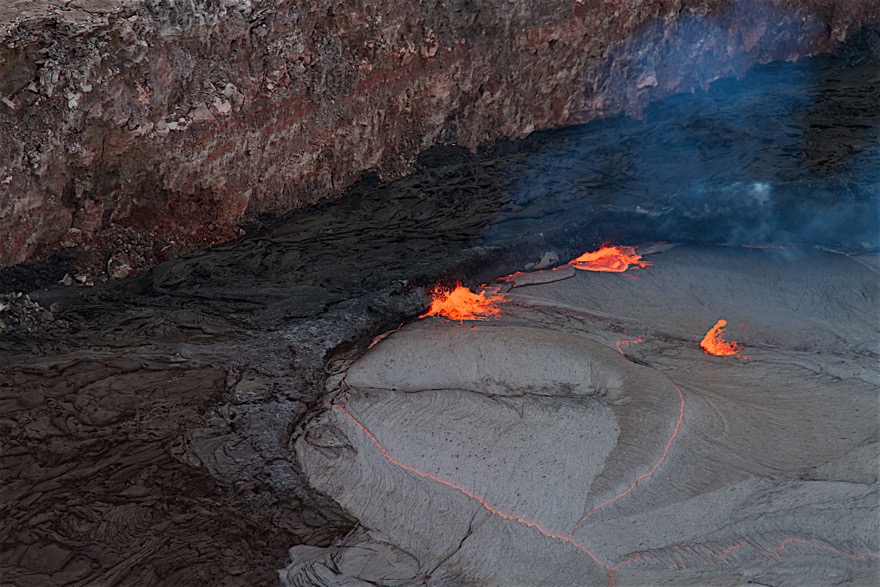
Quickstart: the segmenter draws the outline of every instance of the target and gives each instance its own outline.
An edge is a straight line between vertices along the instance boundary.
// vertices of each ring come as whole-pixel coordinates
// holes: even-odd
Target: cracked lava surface
[[[877,579],[877,375],[869,348],[877,326],[869,320],[878,270],[876,260],[809,251],[679,246],[655,256],[636,282],[623,275],[582,273],[554,282],[515,288],[507,294],[500,318],[471,329],[468,325],[435,318],[407,324],[350,365],[343,389],[326,412],[310,422],[295,449],[311,482],[359,519],[362,525],[339,546],[291,551],[294,563],[281,574],[290,585],[367,581],[399,585],[633,585],[670,584],[871,585]],[[698,343],[718,312],[745,323],[752,361],[705,354]]]

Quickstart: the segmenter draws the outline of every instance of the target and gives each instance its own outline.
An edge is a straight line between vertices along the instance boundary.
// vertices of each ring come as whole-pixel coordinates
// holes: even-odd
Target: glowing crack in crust
[[[574,539],[574,535],[582,524],[596,511],[613,503],[631,493],[639,482],[651,476],[660,466],[666,458],[670,448],[678,433],[684,417],[684,396],[679,386],[675,385],[679,398],[679,413],[672,433],[666,443],[663,452],[658,460],[651,469],[637,477],[625,490],[595,506],[576,523],[568,535],[560,535],[547,530],[538,522],[527,520],[515,514],[503,512],[489,504],[486,500],[468,489],[432,474],[407,465],[391,456],[375,436],[342,405],[332,406],[341,411],[376,447],[384,458],[396,466],[423,478],[429,479],[459,492],[476,501],[492,515],[533,528],[546,537],[568,544],[585,554],[609,572],[609,584],[613,584],[613,574],[623,564],[611,565],[602,560],[585,546]],[[647,554],[622,564],[648,558]]]
[[[540,523],[527,520],[515,514],[503,512],[493,507],[483,498],[469,490],[454,483],[432,474],[407,465],[392,457],[374,435],[343,406],[339,405],[332,406],[341,411],[356,427],[360,429],[377,448],[384,458],[393,464],[420,477],[429,479],[459,492],[474,500],[491,514],[506,520],[513,521],[536,530],[546,537],[566,543],[588,555],[593,561],[607,569],[612,569],[609,565],[600,559],[586,547],[578,543],[570,536],[565,536],[548,531]]]
[[[387,461],[408,472],[450,488],[472,499],[493,516],[520,524],[535,530],[547,538],[564,543],[582,552],[608,572],[608,587],[614,586],[616,572],[625,566],[639,562],[650,562],[662,564],[670,570],[687,568],[687,563],[682,553],[696,557],[714,566],[716,559],[723,561],[733,552],[747,547],[768,557],[780,558],[784,549],[790,545],[799,545],[858,560],[880,558],[880,553],[851,553],[814,541],[790,537],[767,549],[743,540],[718,551],[706,549],[702,553],[676,544],[671,548],[678,556],[680,562],[671,565],[663,562],[656,556],[640,552],[612,564],[601,559],[586,546],[575,540],[574,535],[587,519],[599,510],[630,494],[640,482],[652,476],[664,462],[679,432],[684,416],[684,396],[679,386],[675,385],[679,398],[679,411],[673,431],[666,443],[660,457],[651,469],[635,478],[625,490],[593,507],[576,524],[568,535],[557,534],[548,530],[539,522],[526,519],[514,513],[502,511],[491,505],[486,499],[466,488],[438,476],[408,465],[393,457],[369,429],[343,406],[334,404],[333,407],[343,413],[370,441]]]
[[[602,508],[615,502],[619,499],[631,493],[635,488],[639,482],[651,476],[661,465],[666,458],[671,447],[680,429],[684,415],[684,396],[679,386],[674,384],[679,397],[679,413],[672,433],[666,443],[660,457],[651,469],[635,478],[635,480],[622,492],[604,501],[590,509],[574,526],[570,534],[572,537],[582,524],[597,511]]]

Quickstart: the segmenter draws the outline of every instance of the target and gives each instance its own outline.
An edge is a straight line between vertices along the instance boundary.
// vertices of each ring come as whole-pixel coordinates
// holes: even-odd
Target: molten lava
[[[435,288],[430,308],[420,318],[431,316],[444,316],[453,320],[485,320],[489,317],[500,314],[500,310],[497,306],[505,300],[503,294],[489,295],[483,292],[477,293],[472,292],[466,287],[457,284],[455,288],[451,291]]]
[[[736,355],[739,351],[737,343],[724,341],[722,337],[724,329],[727,325],[727,321],[721,318],[710,331],[704,337],[700,344],[704,351],[710,354],[721,356]]]
[[[642,260],[640,255],[636,252],[634,247],[626,246],[605,246],[594,252],[587,252],[567,264],[573,267],[583,270],[602,272],[623,272],[632,267],[644,268],[649,267],[652,263]]]

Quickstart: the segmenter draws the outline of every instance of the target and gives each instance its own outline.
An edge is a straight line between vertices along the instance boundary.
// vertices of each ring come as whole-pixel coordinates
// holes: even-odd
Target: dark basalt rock
[[[866,23],[880,21],[877,3],[854,0],[780,0],[758,3],[697,0],[594,2],[551,0],[423,3],[266,0],[172,2],[157,0],[85,0],[74,3],[28,0],[0,6],[0,266],[42,260],[63,246],[79,251],[84,272],[98,279],[121,242],[138,246],[136,272],[163,260],[157,252],[173,241],[178,253],[239,237],[241,228],[342,193],[365,171],[390,180],[411,171],[420,153],[434,144],[458,144],[473,150],[500,137],[521,138],[536,130],[559,127],[619,113],[642,114],[646,104],[662,96],[703,87],[719,77],[743,73],[755,63],[794,59],[833,48]]]

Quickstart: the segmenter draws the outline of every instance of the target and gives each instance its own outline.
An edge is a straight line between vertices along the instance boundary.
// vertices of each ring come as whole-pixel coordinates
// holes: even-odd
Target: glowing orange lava
[[[710,354],[721,356],[725,356],[736,355],[739,351],[737,343],[724,341],[722,337],[724,329],[727,324],[726,320],[720,319],[710,331],[704,337],[700,344],[704,351]]]
[[[368,350],[372,348],[377,344],[386,338],[393,334],[397,332],[403,327],[405,323],[401,322],[397,328],[391,330],[377,336],[372,340],[370,344],[367,348]]]
[[[470,320],[485,320],[489,317],[500,315],[500,310],[497,306],[504,301],[504,294],[488,295],[484,292],[475,293],[458,283],[452,291],[437,289],[433,292],[433,297],[430,308],[420,318],[432,316],[444,316],[450,319],[459,321]]]
[[[640,255],[636,252],[634,247],[626,246],[610,246],[606,245],[594,252],[587,252],[567,264],[577,269],[601,272],[623,272],[632,267],[645,268],[651,266],[651,262],[643,261]]]

